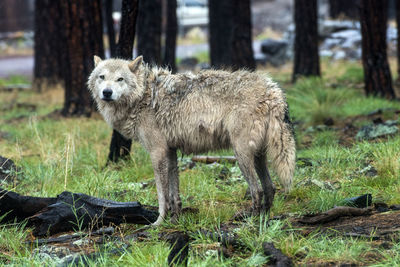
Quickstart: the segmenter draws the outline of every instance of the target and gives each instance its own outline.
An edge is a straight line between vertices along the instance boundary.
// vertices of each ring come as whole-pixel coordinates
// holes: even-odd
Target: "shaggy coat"
[[[242,172],[249,185],[252,199],[251,212],[255,214],[269,210],[272,204],[275,190],[267,169],[267,156],[272,160],[273,166],[286,192],[290,189],[295,167],[295,143],[288,114],[288,108],[283,91],[267,76],[246,71],[231,72],[219,70],[206,70],[195,74],[191,73],[173,74],[168,70],[143,64],[141,56],[132,61],[117,59],[102,60],[95,56],[95,68],[89,78],[89,88],[101,114],[109,125],[126,137],[140,142],[150,154],[154,170],[159,204],[159,217],[155,224],[160,224],[170,210],[174,218],[179,214],[181,207],[176,152],[178,148],[183,154],[198,153],[232,147]]]

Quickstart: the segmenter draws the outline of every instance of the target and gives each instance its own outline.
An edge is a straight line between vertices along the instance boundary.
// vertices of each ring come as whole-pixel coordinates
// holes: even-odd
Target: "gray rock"
[[[343,50],[339,50],[335,52],[332,58],[335,60],[339,60],[344,59],[346,58],[346,54]]]
[[[355,139],[364,140],[368,140],[380,137],[384,137],[384,136],[396,134],[399,130],[397,126],[393,123],[397,123],[398,122],[388,121],[388,122],[377,124],[367,125],[361,128],[357,134]]]
[[[330,50],[321,50],[319,53],[320,56],[323,57],[332,57],[334,53]]]
[[[261,46],[261,51],[265,54],[266,58],[266,61],[274,66],[279,66],[283,64],[288,60],[288,56],[287,52],[289,47],[289,45],[288,41],[284,40],[265,39],[267,40],[262,41]]]

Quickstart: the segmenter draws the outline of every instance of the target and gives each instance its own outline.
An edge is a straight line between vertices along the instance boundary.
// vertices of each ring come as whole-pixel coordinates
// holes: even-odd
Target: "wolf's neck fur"
[[[109,125],[127,138],[137,139],[137,129],[140,125],[142,121],[142,117],[143,113],[155,113],[154,109],[157,105],[159,93],[162,88],[168,88],[171,82],[172,73],[169,70],[157,67],[149,67],[146,63],[139,72],[143,74],[138,76],[138,83],[139,89],[143,92],[141,97],[135,100],[129,99],[124,99],[117,102],[105,103],[101,103],[100,109],[102,114]]]

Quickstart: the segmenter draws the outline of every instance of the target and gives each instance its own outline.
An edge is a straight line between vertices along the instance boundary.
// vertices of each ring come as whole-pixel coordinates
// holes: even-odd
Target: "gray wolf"
[[[202,71],[197,74],[190,73],[172,74],[169,70],[157,67],[150,67],[139,57],[132,61],[117,59],[102,60],[95,56],[95,67],[88,80],[88,86],[100,112],[108,124],[127,138],[139,141],[149,153],[154,170],[159,206],[159,217],[154,224],[159,225],[170,211],[173,219],[177,218],[181,208],[177,162],[177,149],[185,154],[196,153],[232,147],[239,166],[249,185],[252,200],[251,213],[256,214],[268,211],[272,205],[275,191],[267,167],[267,156],[272,160],[274,168],[285,190],[290,190],[295,166],[295,143],[288,115],[288,108],[284,92],[269,78],[263,75],[242,70],[234,72],[215,70]]]

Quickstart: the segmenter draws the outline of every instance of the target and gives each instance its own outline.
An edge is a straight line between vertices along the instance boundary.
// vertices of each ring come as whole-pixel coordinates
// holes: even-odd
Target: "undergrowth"
[[[327,210],[342,203],[345,198],[371,193],[375,199],[391,204],[400,204],[399,170],[400,166],[400,135],[370,142],[356,140],[350,145],[342,146],[341,141],[341,130],[334,127],[349,118],[367,114],[380,108],[400,109],[399,102],[364,96],[361,88],[362,74],[359,67],[344,64],[331,66],[324,63],[324,79],[313,78],[300,80],[294,85],[289,84],[287,71],[279,76],[286,89],[298,143],[298,164],[294,180],[294,189],[285,195],[274,174],[273,179],[278,189],[269,217],[284,215],[295,216]],[[134,143],[129,160],[106,166],[111,130],[101,118],[59,118],[47,115],[62,106],[62,92],[51,90],[42,93],[26,92],[0,92],[0,155],[10,158],[21,168],[16,185],[2,183],[1,187],[31,196],[53,197],[65,190],[118,201],[139,201],[143,204],[157,206],[156,187],[151,182],[154,178],[149,156],[139,144]],[[269,261],[262,251],[262,242],[272,242],[299,265],[337,263],[354,263],[362,265],[393,266],[400,263],[399,242],[394,240],[390,249],[378,249],[370,240],[328,236],[317,233],[303,235],[301,230],[290,226],[286,220],[267,220],[263,217],[253,217],[238,223],[234,230],[244,247],[226,258],[217,252],[220,243],[196,232],[200,229],[217,230],[226,225],[237,211],[250,205],[250,199],[245,196],[247,184],[237,173],[237,166],[228,163],[221,165],[211,165],[198,164],[193,168],[182,168],[180,175],[180,188],[183,206],[197,208],[199,212],[183,214],[175,225],[168,221],[160,227],[150,231],[154,237],[144,242],[133,242],[130,247],[117,256],[105,252],[95,260],[87,259],[90,266],[166,266],[166,259],[170,250],[169,245],[157,239],[160,232],[177,230],[190,232],[192,239],[188,262],[190,266],[263,266]],[[9,224],[0,226],[0,264],[42,266],[45,260],[32,254],[33,247],[25,246],[24,241],[29,240],[30,229],[21,224]],[[121,235],[125,237],[140,227],[136,225],[123,225],[119,229]],[[317,130],[306,130],[326,122],[331,118],[335,125]],[[378,174],[371,177],[362,172],[366,166],[372,166]],[[219,176],[224,166],[230,170],[231,176],[225,179]],[[365,253],[372,250],[377,260],[370,259]],[[229,150],[209,154],[232,155]],[[183,167],[186,158],[181,155],[179,160]],[[396,114],[388,114],[384,119],[391,119]],[[144,189],[141,182],[150,182]],[[34,110],[25,103],[35,105]],[[337,69],[341,69],[340,73],[335,75]],[[366,118],[362,123],[370,123]]]

